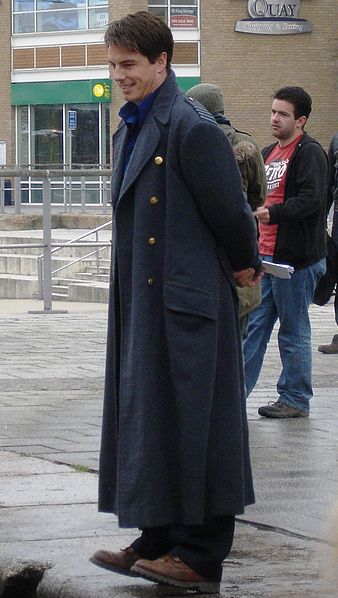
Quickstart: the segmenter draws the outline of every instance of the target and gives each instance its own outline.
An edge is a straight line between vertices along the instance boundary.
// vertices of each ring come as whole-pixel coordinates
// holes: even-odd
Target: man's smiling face
[[[130,102],[139,103],[160,86],[167,77],[166,62],[167,64],[167,56],[165,52],[161,53],[154,63],[149,62],[148,58],[141,54],[116,45],[112,45],[108,47],[108,62],[110,66],[111,77],[117,84],[121,90],[125,100]]]

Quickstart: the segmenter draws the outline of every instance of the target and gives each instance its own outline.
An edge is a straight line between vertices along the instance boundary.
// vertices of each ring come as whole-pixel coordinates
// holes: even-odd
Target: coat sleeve
[[[264,204],[266,197],[267,191],[266,176],[264,164],[261,153],[256,147],[253,155],[248,158],[248,178],[247,199],[253,211]]]
[[[286,203],[277,204],[269,207],[270,219],[270,224],[278,224],[283,221],[301,220],[317,212],[326,200],[327,178],[327,158],[322,148],[319,144],[310,142],[303,146],[298,160],[296,178],[296,184],[297,194],[291,197],[288,197]]]
[[[234,155],[231,145],[224,134],[217,126],[201,120],[187,131],[180,145],[179,152],[179,159],[184,179],[200,209],[203,216],[215,236],[217,243],[224,248],[233,270],[238,271],[248,267],[258,268],[260,262],[257,244],[256,225],[249,206],[243,193],[240,173]]]

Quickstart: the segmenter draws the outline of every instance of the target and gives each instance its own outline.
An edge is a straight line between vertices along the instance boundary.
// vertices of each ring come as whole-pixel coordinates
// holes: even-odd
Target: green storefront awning
[[[110,79],[95,80],[64,81],[21,83],[13,83],[11,86],[11,103],[13,106],[24,105],[45,105],[82,103],[86,104],[91,103],[107,103],[111,102],[111,93],[112,83]],[[180,88],[184,91],[201,82],[199,77],[178,77],[177,81]]]
[[[64,81],[21,83],[15,83],[11,85],[11,102],[13,106],[18,105],[58,104],[77,103],[107,103],[111,102],[111,79]]]

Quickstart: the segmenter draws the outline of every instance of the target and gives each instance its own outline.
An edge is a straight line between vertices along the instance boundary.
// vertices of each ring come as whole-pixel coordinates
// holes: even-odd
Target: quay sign
[[[309,21],[299,18],[300,0],[290,0],[286,1],[280,0],[248,0],[247,10],[250,17],[236,22],[235,31],[243,33],[264,34],[296,34],[312,32],[312,25]]]

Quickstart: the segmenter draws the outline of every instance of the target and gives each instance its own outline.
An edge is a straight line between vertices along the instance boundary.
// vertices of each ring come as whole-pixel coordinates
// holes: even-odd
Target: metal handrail
[[[91,257],[91,256],[96,254],[96,255],[108,246],[111,246],[111,243],[107,243],[102,247],[100,247],[94,251],[90,253],[80,257],[75,260],[60,267],[59,268],[52,271],[52,275],[53,275],[73,265]]]
[[[97,255],[97,274],[99,270],[99,259],[98,254],[106,247],[111,246],[111,240],[109,243],[105,242],[98,242],[98,232],[103,229],[108,227],[112,224],[112,220],[99,226],[94,229],[76,237],[65,243],[56,244],[56,246],[51,251],[51,255],[63,248],[71,246],[87,246],[89,247],[95,244],[97,248],[95,251],[88,254],[66,264],[56,270],[52,270],[51,274],[52,276],[58,272],[67,268],[95,254]],[[43,299],[43,274],[44,270],[43,266],[44,254],[40,254],[37,259],[39,299]],[[96,235],[96,241],[88,242],[83,244],[78,242],[94,234]]]
[[[97,173],[102,178],[104,183],[105,177],[111,176],[111,170],[100,168],[97,170],[88,168],[78,169],[60,170],[60,168],[41,169],[33,170],[16,166],[0,166],[0,206],[1,212],[3,207],[3,179],[6,177],[14,177],[14,199],[15,213],[20,213],[21,202],[20,197],[20,181],[21,177],[42,178],[42,208],[43,230],[43,239],[41,243],[29,244],[25,243],[6,245],[8,244],[0,245],[4,249],[10,248],[15,246],[24,248],[28,245],[31,249],[34,246],[43,248],[43,259],[38,260],[38,272],[39,280],[43,282],[42,291],[40,288],[40,298],[43,298],[44,305],[42,311],[34,312],[29,313],[39,313],[48,314],[53,313],[52,306],[52,247],[59,248],[66,245],[80,246],[101,247],[108,246],[112,243],[93,241],[82,241],[85,237],[94,234],[95,229],[78,237],[71,242],[61,243],[53,243],[51,236],[51,177],[68,177],[81,175],[82,176],[90,176]],[[100,229],[109,226],[110,222],[96,228]],[[63,311],[58,310],[58,313],[66,313]],[[99,255],[97,251],[97,260]],[[102,207],[106,208],[106,204]]]

